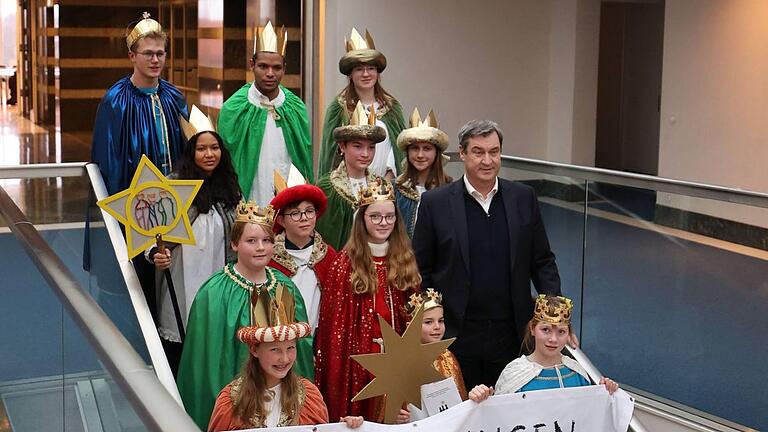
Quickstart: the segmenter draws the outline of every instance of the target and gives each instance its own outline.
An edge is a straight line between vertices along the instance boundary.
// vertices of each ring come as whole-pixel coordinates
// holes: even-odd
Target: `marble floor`
[[[12,166],[43,163],[78,162],[90,160],[90,137],[79,134],[65,134],[36,125],[19,114],[15,106],[3,106],[0,110],[0,175],[4,166]],[[83,222],[89,190],[89,183],[86,176],[80,177],[28,179],[12,178],[0,179],[0,184],[8,193],[32,222],[36,224],[46,224],[76,222]],[[7,226],[4,221],[0,220],[0,226]]]

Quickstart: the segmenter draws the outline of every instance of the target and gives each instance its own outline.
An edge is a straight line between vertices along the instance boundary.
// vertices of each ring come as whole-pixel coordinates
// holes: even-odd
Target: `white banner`
[[[544,390],[506,395],[494,396],[479,404],[470,401],[466,401],[441,413],[419,421],[403,425],[384,425],[376,423],[366,422],[355,431],[362,432],[423,432],[576,432],[626,432],[634,409],[634,399],[620,389],[611,397],[602,385],[561,389]],[[285,432],[292,431],[315,432],[346,432],[350,430],[342,423],[333,423],[325,425],[259,429],[249,429],[253,432]]]

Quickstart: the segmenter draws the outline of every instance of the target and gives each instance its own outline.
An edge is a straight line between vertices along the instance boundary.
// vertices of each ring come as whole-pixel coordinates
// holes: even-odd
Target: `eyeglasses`
[[[293,222],[299,222],[304,216],[308,220],[314,219],[316,216],[316,209],[312,208],[308,208],[303,211],[294,211],[290,213],[286,213],[285,216],[288,216]]]
[[[362,73],[365,72],[372,73],[377,70],[376,66],[370,65],[360,65],[362,66],[357,66],[353,69]]]
[[[396,214],[391,214],[383,215],[375,213],[376,214],[365,215],[370,219],[372,223],[378,225],[382,225],[382,222],[386,221],[386,224],[393,224],[396,220]]]
[[[142,56],[145,60],[150,61],[156,56],[158,60],[162,60],[166,57],[166,52],[164,51],[151,51],[147,50],[149,51],[135,52],[135,53]]]

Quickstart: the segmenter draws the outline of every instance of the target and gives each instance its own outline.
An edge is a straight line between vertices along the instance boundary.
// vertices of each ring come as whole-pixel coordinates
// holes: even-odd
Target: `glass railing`
[[[766,286],[768,254],[760,223],[768,213],[768,195],[617,172],[504,157],[500,177],[527,183],[537,190],[552,249],[556,252],[564,293],[576,301],[574,324],[584,350],[599,371],[616,379],[635,394],[685,413],[706,419],[719,430],[768,429],[759,379],[754,379],[768,350],[759,331],[768,328]],[[133,268],[127,256],[120,226],[92,206],[94,199],[107,196],[96,166],[22,167],[17,175],[0,166],[0,183],[25,212],[72,278],[104,316],[112,330],[100,330],[56,290],[51,288],[12,232],[0,227],[0,249],[5,277],[0,285],[0,345],[0,431],[9,422],[14,430],[185,430],[181,427],[163,429],[151,420],[151,412],[165,406],[150,397],[142,402],[128,381],[155,383],[166,404],[170,400],[178,410],[178,393]],[[102,344],[94,341],[101,331],[125,342],[142,379],[127,379]],[[455,179],[462,174],[462,164],[454,161],[446,167]],[[91,202],[91,224],[86,241],[83,215]],[[84,260],[91,271],[82,270]]]
[[[768,219],[768,198],[765,194],[618,172],[509,157],[503,157],[500,177],[529,184],[537,190],[549,239],[560,269],[563,293],[576,301],[575,328],[581,339],[581,347],[601,373],[612,377],[639,394],[707,419],[709,423],[739,430],[768,430],[768,397],[762,395],[765,380],[757,379],[768,351],[764,335],[768,325],[768,297],[766,293],[768,269],[768,229],[759,227]],[[456,179],[462,172],[461,162],[450,162],[449,169]]]
[[[0,167],[0,268],[3,276],[0,288],[0,428],[4,431],[119,431],[198,430],[178,402],[178,394],[169,393],[157,377],[137,315],[104,223],[97,213],[93,215],[89,240],[85,242],[84,219],[91,187],[84,164],[61,167],[26,167],[15,174],[5,167]],[[90,247],[90,272],[83,271],[85,243]]]

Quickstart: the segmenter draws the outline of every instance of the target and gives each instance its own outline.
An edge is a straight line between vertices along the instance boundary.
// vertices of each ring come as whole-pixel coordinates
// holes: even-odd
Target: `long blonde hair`
[[[246,424],[251,424],[251,420],[255,418],[261,420],[261,424],[256,427],[266,427],[265,421],[268,414],[265,408],[265,404],[268,400],[266,379],[265,374],[257,358],[251,354],[241,373],[241,380],[239,397],[233,400],[233,415],[238,418]],[[299,417],[299,389],[300,383],[298,378],[291,367],[287,375],[281,381],[281,410],[290,416],[290,425],[298,425]]]
[[[418,288],[422,280],[417,267],[414,253],[398,208],[395,206],[396,219],[393,230],[389,237],[389,245],[386,259],[387,271],[387,282],[390,287],[402,291]],[[353,221],[350,237],[344,248],[350,259],[352,270],[350,280],[353,292],[357,294],[375,293],[378,288],[378,280],[370,249],[368,245],[369,236],[365,226],[365,211],[369,206],[363,206],[358,209]]]

